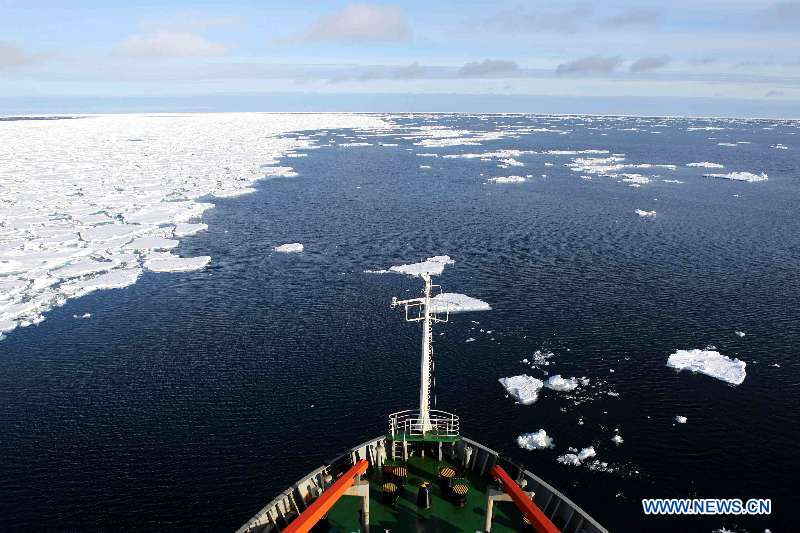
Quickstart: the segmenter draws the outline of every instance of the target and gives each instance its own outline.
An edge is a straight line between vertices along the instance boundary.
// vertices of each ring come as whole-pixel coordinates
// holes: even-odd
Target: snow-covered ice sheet
[[[278,166],[279,158],[300,149],[314,148],[313,140],[291,133],[319,129],[354,128],[385,129],[388,123],[376,117],[352,114],[298,114],[212,113],[206,114],[133,114],[80,116],[74,120],[6,121],[0,127],[0,289],[0,329],[5,334],[17,327],[41,322],[48,310],[91,291],[128,286],[136,281],[144,268],[155,271],[195,270],[208,264],[209,257],[182,258],[162,252],[177,245],[178,239],[208,228],[199,220],[214,204],[200,198],[231,197],[253,192],[253,183],[264,178],[297,175],[290,167]]]
[[[731,359],[714,350],[691,349],[693,350],[678,350],[667,358],[667,366],[681,370],[689,370],[695,373],[699,372],[734,385],[740,385],[746,377],[746,363],[737,358]]]

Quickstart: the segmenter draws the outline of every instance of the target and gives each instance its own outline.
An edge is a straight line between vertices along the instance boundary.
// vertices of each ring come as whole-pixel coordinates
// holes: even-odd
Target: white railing
[[[390,433],[393,437],[399,433],[407,435],[422,436],[426,434],[431,435],[451,437],[455,437],[459,435],[459,417],[450,413],[438,410],[429,410],[430,431],[423,431],[423,420],[418,410],[406,410],[389,414]]]

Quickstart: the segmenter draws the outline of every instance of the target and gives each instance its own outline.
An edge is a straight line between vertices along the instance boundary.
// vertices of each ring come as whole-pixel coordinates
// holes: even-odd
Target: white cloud
[[[228,48],[224,44],[213,42],[201,35],[187,32],[162,31],[152,33],[130,36],[113,50],[113,55],[120,57],[142,59],[155,59],[221,56],[227,54]]]
[[[302,33],[287,40],[292,41],[324,41],[347,42],[409,42],[412,37],[412,31],[404,11],[400,7],[369,4],[350,4],[332,14],[323,17]]]

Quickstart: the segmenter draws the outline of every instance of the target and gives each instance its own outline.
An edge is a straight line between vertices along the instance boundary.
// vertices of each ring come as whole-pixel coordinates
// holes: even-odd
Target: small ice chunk
[[[544,384],[544,386],[552,390],[567,392],[574,390],[578,387],[578,380],[574,377],[565,379],[559,374],[555,374],[548,379]]]
[[[589,458],[597,456],[594,447],[590,446],[585,448],[581,449],[578,455],[579,460],[584,461]]]
[[[466,343],[475,342],[476,339],[472,337],[470,337],[465,340]]]
[[[636,209],[635,212],[641,217],[654,217],[656,216],[656,212],[655,210],[651,211],[647,211],[639,209]]]
[[[686,424],[688,419],[687,418],[687,417],[679,415],[676,415],[675,417],[675,421],[679,424]]]
[[[273,249],[277,252],[286,253],[298,253],[303,252],[304,248],[303,244],[299,243],[288,243],[276,247]]]
[[[91,318],[92,314],[87,312],[82,315],[73,314],[73,318],[78,319],[87,319]]]
[[[611,440],[613,442],[617,445],[621,445],[624,441],[624,440],[621,435],[617,434],[612,437]]]
[[[742,331],[738,330],[736,330],[735,333],[737,336],[741,338],[746,336],[746,333]]]
[[[508,393],[520,403],[526,405],[537,402],[539,392],[544,385],[542,380],[526,375],[519,375],[511,377],[503,378],[498,380]]]
[[[581,462],[577,455],[573,453],[570,453],[557,457],[557,462],[570,466],[580,466]]]
[[[518,447],[528,450],[534,450],[550,448],[554,448],[554,440],[548,435],[544,429],[540,429],[534,433],[528,433],[518,436],[517,441]]]
[[[746,363],[738,359],[731,359],[710,348],[706,349],[678,350],[668,357],[667,366],[681,370],[687,369],[695,373],[699,372],[735,385],[740,385],[746,377]]]
[[[486,311],[491,310],[491,306],[486,302],[463,294],[455,293],[441,293],[432,298],[431,312],[442,313],[447,312],[452,313],[456,313],[476,311]]]

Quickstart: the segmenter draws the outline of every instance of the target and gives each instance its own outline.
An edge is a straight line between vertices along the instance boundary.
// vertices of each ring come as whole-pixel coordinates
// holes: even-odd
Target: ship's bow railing
[[[390,414],[389,418],[390,434],[392,438],[406,436],[419,436],[423,437],[429,435],[444,437],[458,437],[460,429],[458,416],[444,411],[436,410],[429,410],[428,414],[429,426],[430,429],[425,430],[426,423],[419,410],[406,410]]]

